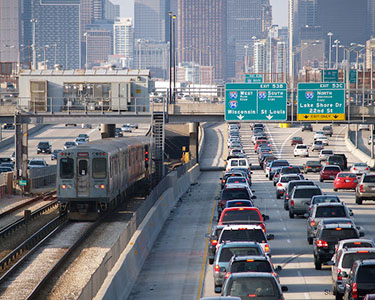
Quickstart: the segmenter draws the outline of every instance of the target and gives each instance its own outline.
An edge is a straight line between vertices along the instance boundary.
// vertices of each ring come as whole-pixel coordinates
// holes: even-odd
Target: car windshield
[[[342,157],[338,156],[330,156],[328,159],[328,160],[331,164],[332,162],[337,163],[343,163],[344,161]]]
[[[338,177],[341,178],[348,178],[346,177],[351,178],[357,178],[356,174],[350,173],[342,173],[338,174]]]
[[[28,164],[33,165],[43,166],[46,164],[44,163],[46,162],[37,160],[33,161],[33,160]]]
[[[228,178],[227,182],[228,184],[233,183],[246,183],[246,179],[242,177],[232,177]]]
[[[236,246],[238,247],[227,247],[223,248],[220,254],[219,261],[220,262],[229,262],[230,260],[234,255],[239,256],[258,255],[262,255],[258,246],[249,247],[249,246],[244,247],[240,247]]]
[[[331,196],[315,196],[312,200],[312,204],[325,203],[337,203],[341,201],[335,196],[329,197]]]
[[[253,206],[250,201],[228,201],[227,203],[227,207],[251,207]]]
[[[300,137],[294,137],[293,140],[296,141],[302,141],[302,138]]]
[[[340,168],[335,166],[326,166],[324,169],[324,171],[335,171],[339,172],[340,170]]]
[[[357,282],[360,283],[367,283],[372,284],[374,283],[375,273],[375,267],[374,265],[371,265],[367,266],[361,266],[360,270],[358,272]]]
[[[327,241],[331,241],[336,242],[343,239],[358,238],[357,232],[352,228],[340,228],[340,230],[338,230],[335,228],[331,229],[324,229],[321,235],[320,239]]]
[[[246,160],[242,159],[243,160],[239,160],[239,166],[246,166],[247,164],[246,165]]]
[[[371,259],[375,259],[375,254],[374,252],[358,251],[361,253],[344,253],[344,256],[342,262],[342,268],[351,268],[354,262],[354,261],[358,260]]]
[[[305,145],[298,145],[297,144],[296,149],[307,149],[307,146]]]
[[[375,175],[370,175],[372,176],[365,176],[363,180],[363,182],[370,183],[375,183]]]
[[[321,166],[321,163],[318,161],[307,161],[306,164],[306,166]]]
[[[274,168],[276,167],[289,166],[289,163],[285,161],[273,161],[272,166]]]
[[[333,154],[333,151],[329,150],[322,150],[321,154],[327,154],[325,155],[332,154]]]
[[[320,218],[339,217],[346,217],[347,215],[344,207],[342,206],[323,206],[321,207],[317,207],[315,217]]]
[[[227,296],[237,296],[243,299],[249,299],[251,296],[251,299],[277,299],[273,297],[278,297],[278,289],[275,282],[274,278],[256,277],[247,278],[245,277],[239,277],[241,278],[236,278],[229,282]],[[271,296],[273,298],[267,298]]]
[[[300,178],[297,176],[284,176],[280,178],[280,182],[285,183],[286,183],[293,180],[297,180]]]
[[[225,212],[222,218],[222,222],[224,223],[228,223],[235,222],[233,223],[245,222],[245,223],[253,221],[261,221],[261,218],[257,210],[250,210],[246,209],[242,210],[238,209],[239,210],[230,210]]]
[[[292,174],[301,173],[300,169],[297,167],[289,167],[287,168],[283,168],[281,169],[281,173],[286,174]]]
[[[245,188],[241,189],[227,189],[223,190],[221,199],[223,200],[227,200],[240,199],[250,200],[250,196],[248,192]]]
[[[365,163],[354,163],[353,166],[356,167],[367,167],[369,166]]]
[[[40,142],[39,145],[41,147],[47,147],[49,144],[46,142]]]
[[[311,188],[307,189],[296,189],[293,197],[296,198],[311,198],[316,195],[321,195],[322,193],[320,189],[316,188]]]
[[[265,260],[261,260],[249,259],[248,260],[238,261],[233,261],[230,270],[231,273],[246,272],[268,272],[266,273],[272,272],[272,268],[269,262]]]
[[[245,229],[233,230],[225,230],[222,232],[221,241],[233,241],[231,242],[240,241],[253,241],[261,243],[265,243],[266,241],[265,235],[261,229],[249,229],[243,228]]]
[[[314,186],[315,184],[311,181],[306,181],[302,180],[297,182],[291,183],[289,184],[288,187],[289,192],[293,190],[294,187],[299,186]]]

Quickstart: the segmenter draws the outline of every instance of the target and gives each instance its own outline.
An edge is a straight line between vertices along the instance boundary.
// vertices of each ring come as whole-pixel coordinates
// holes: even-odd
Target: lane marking
[[[286,242],[291,243],[291,240],[289,239],[286,240],[288,241]]]
[[[203,289],[203,282],[205,274],[206,266],[207,262],[208,246],[209,242],[209,238],[206,238],[206,241],[204,254],[203,261],[201,267],[200,277],[198,289],[197,300],[200,300]],[[213,202],[213,206],[212,207],[210,220],[208,230],[208,234],[210,234],[215,210],[216,203],[215,199],[217,195],[218,197],[220,185],[218,185],[216,195]]]

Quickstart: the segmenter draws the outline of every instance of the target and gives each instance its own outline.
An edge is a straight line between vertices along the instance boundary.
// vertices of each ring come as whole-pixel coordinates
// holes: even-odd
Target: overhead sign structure
[[[264,81],[264,75],[262,74],[245,74],[245,82],[248,83],[263,83]]]
[[[335,83],[298,83],[298,109],[297,120],[302,121],[338,121],[345,120],[345,84],[340,82]]]
[[[330,69],[326,70],[322,70],[322,81],[325,82],[338,82],[339,77],[339,73],[337,69]]]
[[[286,83],[262,83],[258,84],[254,83],[226,83],[225,98],[225,119],[228,121],[267,121],[283,121],[287,120],[287,88]]]

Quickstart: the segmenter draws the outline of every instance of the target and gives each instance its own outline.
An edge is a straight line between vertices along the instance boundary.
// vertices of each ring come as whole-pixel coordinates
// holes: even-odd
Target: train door
[[[77,175],[78,173],[77,180],[77,196],[88,197],[89,195],[90,186],[89,165],[89,157],[79,157],[77,160],[77,166],[78,170]]]

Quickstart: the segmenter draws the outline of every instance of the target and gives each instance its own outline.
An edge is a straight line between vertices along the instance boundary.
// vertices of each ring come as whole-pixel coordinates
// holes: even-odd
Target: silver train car
[[[150,148],[150,138],[146,137],[130,137],[128,138],[113,138],[100,140],[87,143],[63,151],[58,154],[57,162],[57,195],[60,212],[67,212],[70,220],[96,220],[100,214],[114,207],[124,198],[129,187],[146,175],[148,160],[148,152]]]

